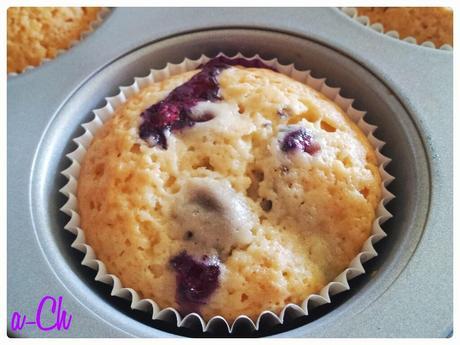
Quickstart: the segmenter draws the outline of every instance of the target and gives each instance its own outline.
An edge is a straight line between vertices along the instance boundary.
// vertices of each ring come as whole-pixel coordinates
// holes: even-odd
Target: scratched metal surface
[[[368,274],[355,280],[351,291],[334,298],[332,305],[314,312],[310,318],[289,321],[285,327],[266,327],[262,332],[247,334],[243,328],[236,335],[296,337],[444,337],[450,334],[452,325],[452,53],[415,46],[382,36],[355,23],[336,9],[166,9],[123,8],[114,10],[99,29],[73,49],[49,63],[8,80],[8,322],[14,310],[32,318],[43,295],[63,296],[64,308],[73,314],[72,328],[62,332],[44,333],[30,326],[9,335],[29,337],[139,337],[199,336],[203,335],[149,321],[148,314],[130,311],[126,302],[110,297],[107,286],[93,282],[94,272],[80,266],[81,255],[69,247],[73,237],[61,229],[66,219],[58,210],[64,201],[57,191],[66,181],[57,173],[67,165],[64,155],[72,149],[71,139],[79,133],[79,125],[90,117],[90,110],[103,104],[103,97],[115,95],[117,86],[130,83],[133,77],[146,75],[149,67],[159,67],[167,61],[179,62],[184,56],[195,57],[203,53],[243,51],[248,54],[261,53],[269,57],[277,56],[302,68],[311,68],[315,76],[325,77],[334,85],[342,86],[345,95],[356,98],[356,106],[369,111],[369,121],[379,125],[378,137],[388,142],[384,153],[395,159],[388,169],[397,179],[390,189],[398,197],[388,206],[396,217],[384,226],[389,236],[378,245],[379,257],[367,265]],[[227,30],[231,28],[248,28],[287,32],[298,37],[263,31]],[[182,37],[177,34],[212,28],[228,29],[202,32]],[[45,325],[52,323],[53,318],[48,314],[42,319]],[[220,332],[208,335],[226,336]]]

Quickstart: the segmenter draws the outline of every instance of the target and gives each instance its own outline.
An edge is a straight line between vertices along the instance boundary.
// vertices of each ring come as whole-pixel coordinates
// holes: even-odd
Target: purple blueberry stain
[[[181,311],[186,314],[199,311],[200,306],[206,304],[209,298],[219,285],[220,265],[217,258],[204,255],[198,260],[190,255],[184,250],[169,261],[176,274],[176,298],[177,302],[180,306]]]
[[[310,133],[304,128],[299,128],[291,131],[286,134],[283,139],[281,143],[281,150],[285,152],[289,152],[295,150],[300,150],[309,154],[312,155],[320,150],[320,145],[315,141]]]
[[[193,118],[191,110],[198,102],[205,101],[215,102],[220,100],[219,91],[219,84],[217,78],[222,71],[232,66],[239,65],[245,67],[273,69],[257,59],[249,60],[242,58],[234,58],[218,57],[201,66],[201,71],[196,74],[188,81],[172,90],[165,99],[150,106],[141,113],[141,124],[139,130],[139,135],[143,139],[151,146],[159,146],[167,150],[167,143],[165,132],[180,130],[186,127],[191,127],[197,122],[203,122],[211,120],[214,117],[209,113],[199,119]]]

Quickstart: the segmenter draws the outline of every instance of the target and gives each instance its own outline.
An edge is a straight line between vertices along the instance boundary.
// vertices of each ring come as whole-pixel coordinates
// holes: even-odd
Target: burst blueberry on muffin
[[[89,30],[91,25],[97,18],[101,8],[92,7],[9,7],[7,15],[7,68],[8,72],[21,72],[28,66],[37,66],[45,59],[51,59],[55,57],[60,50],[68,49],[72,43],[80,39],[81,34]]]
[[[265,66],[261,62],[218,58],[195,70],[179,74],[145,87],[132,95],[116,109],[114,116],[106,122],[94,138],[84,158],[78,181],[78,199],[81,222],[87,241],[110,272],[119,277],[124,285],[137,291],[141,297],[153,299],[161,308],[174,307],[183,313],[198,312],[206,319],[218,314],[230,321],[243,314],[255,319],[264,309],[277,313],[288,303],[300,303],[309,295],[317,292],[346,268],[370,235],[377,206],[381,198],[381,179],[374,150],[363,133],[338,106],[313,89]]]

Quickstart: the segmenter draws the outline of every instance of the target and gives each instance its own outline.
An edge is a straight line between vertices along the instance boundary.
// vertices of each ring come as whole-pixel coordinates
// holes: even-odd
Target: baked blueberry
[[[220,100],[219,93],[219,84],[217,78],[221,71],[235,65],[240,65],[245,67],[266,68],[271,69],[258,59],[248,60],[241,58],[232,59],[230,58],[220,57],[211,60],[202,67],[201,71],[196,74],[188,81],[171,91],[165,99],[155,104],[144,110],[141,114],[142,121],[139,132],[140,137],[148,142],[150,146],[154,146],[158,145],[167,150],[167,141],[165,135],[165,131],[170,130],[177,130],[187,127],[191,127],[197,122],[203,122],[211,120],[213,116],[209,114],[198,119],[194,118],[191,114],[191,108],[195,106],[198,102],[207,101],[214,102]]]
[[[310,133],[306,129],[301,127],[302,128],[295,129],[287,133],[284,137],[281,143],[281,149],[285,152],[296,150],[300,150],[309,154],[312,155],[320,150],[320,145],[315,141]]]
[[[219,281],[220,269],[219,260],[215,257],[203,256],[198,260],[191,256],[185,250],[171,259],[170,263],[176,274],[176,299],[181,308],[184,313],[197,312],[200,306],[206,303],[208,299],[219,286]]]

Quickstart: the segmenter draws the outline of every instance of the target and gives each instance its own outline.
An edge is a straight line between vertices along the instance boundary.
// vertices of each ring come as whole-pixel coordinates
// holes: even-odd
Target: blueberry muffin
[[[51,59],[55,57],[60,50],[64,50],[69,48],[73,42],[79,40],[82,33],[88,31],[92,23],[96,20],[101,8],[97,7],[9,7],[7,13],[7,69],[9,73],[22,71],[28,66],[37,66],[45,59]]]
[[[411,36],[415,38],[419,44],[429,40],[434,43],[437,48],[445,44],[453,45],[453,12],[450,8],[442,7],[363,7],[357,8],[359,16],[365,16],[369,17],[370,23],[381,23],[386,31],[394,30],[399,32],[401,38],[405,38]]]
[[[338,106],[316,91],[254,60],[217,58],[195,70],[179,74],[145,87],[130,96],[96,134],[83,160],[78,181],[78,201],[81,226],[89,243],[110,272],[119,277],[125,287],[133,288],[144,298],[152,298],[161,308],[174,307],[182,313],[197,312],[207,319],[219,314],[231,321],[243,314],[255,319],[264,309],[279,313],[287,303],[300,303],[312,293],[316,293],[345,269],[359,252],[371,232],[377,206],[381,198],[381,178],[375,153],[366,137]]]

